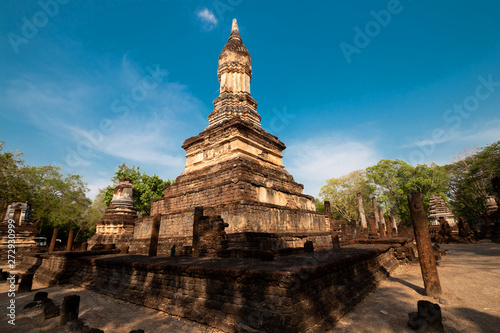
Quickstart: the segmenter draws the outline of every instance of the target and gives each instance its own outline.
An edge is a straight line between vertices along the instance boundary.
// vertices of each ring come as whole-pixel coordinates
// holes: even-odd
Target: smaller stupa
[[[451,210],[447,205],[441,195],[431,195],[429,205],[429,214],[428,218],[431,225],[435,225],[436,226],[440,225],[439,220],[440,218],[444,218],[448,223],[450,227],[454,227],[457,224],[454,215]]]
[[[134,187],[131,183],[129,178],[123,177],[113,191],[113,196],[110,204],[101,220],[96,225],[96,234],[89,241],[89,245],[92,246],[95,244],[120,244],[128,241],[133,238],[134,228],[134,223],[137,213],[134,203],[133,193]]]

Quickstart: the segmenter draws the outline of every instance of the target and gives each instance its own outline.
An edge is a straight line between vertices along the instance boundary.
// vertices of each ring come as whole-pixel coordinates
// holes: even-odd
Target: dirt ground
[[[439,303],[442,311],[443,323],[446,332],[500,332],[500,243],[484,242],[480,244],[441,244],[441,250],[448,250],[447,255],[442,257],[438,267],[438,272],[443,292],[440,300],[425,296],[424,287],[419,265],[412,264],[398,267],[391,275],[390,279],[380,283],[377,289],[357,305],[355,309],[342,318],[331,332],[416,332],[407,327],[408,313],[417,311],[417,300],[427,300],[435,303]]]
[[[489,242],[473,245],[442,245],[441,248],[448,250],[448,255],[444,256],[438,268],[443,294],[440,301],[424,296],[423,284],[419,266],[415,264],[400,266],[391,275],[390,279],[382,282],[377,289],[356,306],[353,310],[340,320],[331,332],[414,332],[407,327],[408,313],[416,310],[418,300],[428,300],[436,303],[441,302],[443,321],[446,332],[500,332],[500,245]],[[87,326],[99,328],[107,333],[121,333],[136,329],[143,329],[147,332],[219,332],[204,326],[157,311],[110,298],[81,288],[68,286],[64,287],[43,288],[35,283],[33,293],[16,294],[16,326],[7,324],[6,308],[9,301],[7,294],[8,286],[3,280],[0,284],[0,332],[69,332],[68,327],[59,327],[59,317],[44,321],[41,308],[21,309],[33,299],[34,292],[42,290],[47,291],[57,305],[61,304],[64,296],[72,294],[81,295],[80,318]]]
[[[9,325],[3,314],[0,324],[0,332],[17,332],[21,333],[48,332],[70,332],[69,328],[59,326],[59,317],[45,320],[41,308],[21,309],[27,304],[33,300],[33,296],[36,291],[47,291],[49,295],[56,305],[60,305],[64,296],[74,294],[80,295],[80,312],[79,317],[87,326],[100,329],[107,333],[126,333],[135,329],[143,329],[147,332],[189,332],[200,333],[219,332],[203,325],[165,314],[165,313],[118,300],[78,287],[67,286],[62,288],[58,287],[36,289],[32,293],[20,294],[16,299],[17,310],[15,327]],[[1,286],[0,307],[3,313],[7,305],[4,282]]]

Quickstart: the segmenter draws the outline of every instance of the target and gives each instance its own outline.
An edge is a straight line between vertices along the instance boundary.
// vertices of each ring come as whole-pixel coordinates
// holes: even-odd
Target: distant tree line
[[[3,152],[4,142],[0,142],[0,206],[2,210],[7,203],[18,201],[28,201],[32,208],[31,219],[40,231],[40,235],[50,235],[55,227],[60,229],[59,237],[65,239],[70,228],[75,227],[80,231],[79,236],[84,238],[92,232],[87,218],[91,201],[85,195],[88,190],[80,175],[63,175],[61,167],[55,165],[37,166],[25,165],[22,159],[23,153]]]
[[[455,162],[444,166],[434,164],[413,166],[401,160],[393,160],[383,159],[375,165],[362,170],[358,170],[344,176],[327,180],[320,193],[321,200],[316,200],[318,210],[324,210],[322,201],[330,200],[333,218],[359,221],[356,194],[361,192],[367,216],[373,211],[370,200],[372,196],[376,196],[378,205],[388,214],[393,214],[403,221],[410,221],[406,196],[413,191],[419,191],[424,199],[425,208],[428,209],[430,194],[441,194],[448,202],[457,217],[464,216],[471,220],[486,213],[485,196],[494,194],[490,180],[500,174],[500,141],[485,147],[464,152]],[[95,233],[95,225],[102,217],[112,198],[113,190],[122,177],[130,178],[134,188],[134,200],[139,216],[150,215],[151,200],[163,197],[165,187],[173,183],[170,179],[163,180],[157,175],[150,176],[140,170],[139,166],[130,167],[124,163],[120,165],[111,180],[114,185],[100,189],[93,202],[86,197],[87,185],[79,175],[64,175],[61,167],[56,165],[38,166],[25,165],[21,153],[4,151],[4,142],[0,141],[0,209],[4,208],[6,203],[17,201],[28,201],[33,208],[32,219],[42,235],[49,237],[55,227],[60,229],[60,238],[65,239],[70,228],[77,228],[78,240],[86,240]]]
[[[377,197],[377,203],[388,214],[393,214],[398,217],[400,221],[410,221],[407,199],[407,194],[416,191],[421,192],[424,202],[424,207],[428,211],[429,199],[432,194],[442,195],[449,204],[456,217],[465,217],[472,221],[477,217],[486,213],[485,196],[494,194],[490,179],[500,174],[500,140],[483,148],[464,151],[452,164],[440,166],[433,163],[413,166],[401,160],[382,159],[375,165],[362,170],[358,170],[344,176],[327,180],[320,193],[321,200],[316,201],[318,210],[323,210],[323,201],[328,200],[331,204],[333,217],[338,219],[359,221],[356,193],[361,193],[364,203],[365,211],[368,217],[373,211],[370,198]]]
[[[24,153],[4,151],[4,142],[0,141],[0,209],[4,209],[6,204],[14,201],[29,202],[32,208],[31,220],[40,231],[40,235],[50,238],[54,228],[59,228],[58,237],[65,241],[70,228],[77,228],[77,240],[85,240],[95,234],[96,224],[102,217],[111,200],[114,187],[122,177],[130,178],[134,187],[134,200],[140,216],[149,215],[151,200],[162,197],[166,186],[173,182],[169,180],[164,181],[156,175],[151,176],[139,172],[139,166],[128,167],[125,163],[119,165],[111,181],[113,185],[99,190],[93,202],[87,198],[88,187],[80,175],[63,174],[63,169],[59,166],[54,165],[38,166],[25,165],[22,158]]]

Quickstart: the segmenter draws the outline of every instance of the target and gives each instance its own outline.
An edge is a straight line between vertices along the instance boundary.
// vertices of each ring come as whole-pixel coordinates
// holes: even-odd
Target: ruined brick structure
[[[0,256],[2,260],[7,261],[9,234],[8,230],[9,220],[15,220],[15,246],[16,258],[20,260],[23,252],[28,251],[35,246],[35,236],[38,232],[37,228],[32,223],[30,218],[31,212],[31,208],[29,202],[12,202],[5,205],[0,221]]]
[[[463,241],[465,243],[472,243],[477,242],[474,237],[474,234],[472,230],[471,230],[467,220],[464,216],[459,219],[458,225],[459,231],[459,236]]]
[[[227,236],[224,229],[229,225],[224,222],[220,216],[201,216],[195,224],[194,227],[195,232],[193,234],[193,255],[203,257],[205,256],[210,257],[225,256],[227,251],[228,245]]]
[[[495,213],[498,209],[498,204],[496,203],[495,196],[486,196],[486,204],[487,214],[491,214]]]
[[[451,228],[456,226],[456,221],[454,215],[451,210],[445,202],[441,195],[431,195],[429,205],[429,214],[428,218],[431,225],[439,225],[439,219],[444,218]]]
[[[496,243],[500,243],[500,210],[498,210],[498,206],[494,198],[492,198],[487,206],[488,212],[488,219],[493,222],[491,233],[491,240]],[[496,193],[498,198],[500,198],[500,175],[492,178],[492,183],[494,190]]]
[[[50,286],[69,283],[85,287],[121,300],[164,311],[170,314],[198,322],[226,332],[311,332],[311,328],[318,326],[317,332],[329,330],[334,323],[376,287],[377,283],[388,275],[398,264],[390,244],[373,244],[335,250],[310,253],[279,258],[271,262],[253,258],[229,258],[222,260],[191,258],[181,259],[164,256],[151,261],[147,256],[131,255],[103,255],[97,251],[55,252],[51,255],[39,254],[28,258],[23,264],[26,270],[34,266],[39,266],[35,274],[35,282]]]
[[[13,202],[6,204],[2,214],[1,220],[6,223],[11,219],[15,221],[16,225],[31,224],[30,220],[31,208],[28,202]]]
[[[178,249],[191,245],[194,207],[203,206],[207,216],[220,216],[227,225],[226,231],[230,247],[236,248],[241,245],[240,240],[255,237],[257,232],[260,239],[266,234],[271,238],[273,248],[300,247],[308,240],[313,241],[316,247],[331,246],[330,223],[322,213],[316,212],[314,198],[303,193],[303,185],[296,183],[293,178],[284,168],[282,161],[282,151],[287,147],[276,137],[266,132],[260,125],[260,116],[257,112],[257,103],[250,95],[250,82],[252,75],[250,54],[242,42],[235,19],[230,36],[219,57],[218,77],[220,84],[220,96],[214,100],[214,110],[208,117],[209,125],[203,132],[186,140],[182,146],[186,153],[186,164],[184,172],[177,178],[175,183],[166,188],[164,197],[152,202],[151,216],[161,215],[160,240],[160,253],[175,245]],[[134,242],[131,251],[142,252],[150,235],[152,219],[147,217],[137,220],[134,233]]]
[[[88,242],[91,247],[95,244],[125,244],[131,241],[133,237],[135,220],[137,217],[137,213],[133,199],[133,186],[130,182],[129,178],[123,177],[113,191],[113,196],[111,202],[106,211],[102,219],[96,224],[96,234]]]

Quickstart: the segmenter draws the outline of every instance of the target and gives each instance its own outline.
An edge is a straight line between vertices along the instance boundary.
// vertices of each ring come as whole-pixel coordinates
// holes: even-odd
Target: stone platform
[[[155,257],[116,254],[100,255],[87,252],[61,252],[50,255],[32,257],[33,264],[40,265],[35,274],[35,281],[50,285],[66,283],[82,286],[110,296],[191,320],[228,332],[296,332],[319,331],[333,326],[335,322],[376,287],[377,283],[398,265],[392,245],[357,245],[335,250],[298,254],[278,258],[273,261],[262,261],[257,259],[223,258]],[[22,264],[28,269],[30,264],[28,259]]]

